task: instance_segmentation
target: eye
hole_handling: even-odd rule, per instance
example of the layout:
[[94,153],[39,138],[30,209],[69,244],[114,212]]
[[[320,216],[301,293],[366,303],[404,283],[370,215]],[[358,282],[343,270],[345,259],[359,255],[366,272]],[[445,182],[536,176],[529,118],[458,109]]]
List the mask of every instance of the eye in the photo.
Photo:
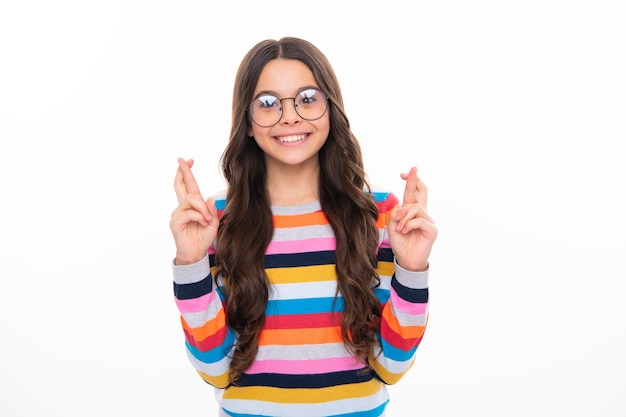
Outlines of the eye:
[[318,101],[320,93],[318,90],[314,89],[307,89],[298,93],[298,104],[313,104]]
[[268,109],[276,106],[280,103],[276,96],[269,95],[263,95],[258,97],[255,101],[257,107],[265,109]]

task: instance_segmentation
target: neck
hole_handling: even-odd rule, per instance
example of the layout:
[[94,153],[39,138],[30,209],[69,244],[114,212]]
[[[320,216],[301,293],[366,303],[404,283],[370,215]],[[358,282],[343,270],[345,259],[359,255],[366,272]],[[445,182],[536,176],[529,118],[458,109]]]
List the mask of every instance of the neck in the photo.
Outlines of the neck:
[[316,160],[315,164],[292,166],[268,167],[267,185],[272,205],[283,206],[288,206],[304,204],[318,199],[319,165]]

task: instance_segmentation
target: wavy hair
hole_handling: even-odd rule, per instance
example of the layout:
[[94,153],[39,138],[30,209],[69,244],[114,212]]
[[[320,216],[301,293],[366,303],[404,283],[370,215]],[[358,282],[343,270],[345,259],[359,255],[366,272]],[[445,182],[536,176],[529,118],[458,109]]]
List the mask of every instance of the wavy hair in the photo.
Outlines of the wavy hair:
[[229,325],[236,333],[237,339],[230,367],[230,380],[234,384],[252,363],[258,351],[259,335],[263,326],[270,285],[264,269],[265,252],[273,236],[271,204],[266,185],[267,176],[264,153],[247,134],[251,122],[247,113],[260,73],[269,61],[280,58],[300,60],[309,68],[320,88],[329,98],[330,133],[320,152],[319,198],[322,209],[328,219],[336,238],[336,270],[339,292],[343,298],[345,307],[341,319],[341,329],[345,347],[365,364],[374,350],[379,321],[381,306],[372,289],[380,283],[376,270],[378,237],[376,225],[378,212],[370,193],[364,169],[360,145],[350,129],[349,121],[344,111],[342,95],[335,73],[325,55],[309,41],[287,36],[279,40],[264,40],[255,45],[245,56],[238,69],[234,86],[232,106],[232,125],[228,144],[221,158],[221,168],[228,184],[227,204],[221,217],[218,232],[219,239],[216,250],[216,276],[223,277],[226,318]]

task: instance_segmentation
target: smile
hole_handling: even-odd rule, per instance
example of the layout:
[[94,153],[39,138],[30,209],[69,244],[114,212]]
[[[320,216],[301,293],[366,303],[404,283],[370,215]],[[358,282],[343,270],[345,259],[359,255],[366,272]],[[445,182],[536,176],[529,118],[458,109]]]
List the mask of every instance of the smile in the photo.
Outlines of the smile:
[[277,140],[283,143],[287,143],[300,141],[305,139],[306,137],[307,139],[308,134],[303,134],[299,135],[294,135],[286,136],[276,137]]

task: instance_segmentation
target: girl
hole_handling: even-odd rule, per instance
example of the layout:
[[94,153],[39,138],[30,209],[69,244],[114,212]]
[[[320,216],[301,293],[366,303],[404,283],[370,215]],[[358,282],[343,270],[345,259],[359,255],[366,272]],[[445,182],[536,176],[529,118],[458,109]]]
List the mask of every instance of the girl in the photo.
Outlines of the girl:
[[406,183],[402,204],[391,192],[372,188],[366,180],[360,147],[349,127],[338,82],[326,57],[311,43],[295,38],[261,41],[248,52],[239,67],[234,88],[230,140],[221,158],[228,190],[204,201],[191,170],[194,161],[180,159],[174,183],[178,204],[169,221],[177,250],[173,266],[175,299],[181,315],[189,359],[201,377],[215,388],[221,416],[382,416],[389,398],[385,385],[397,382],[412,364],[428,320],[428,260],[438,229],[426,210],[427,192],[414,167],[400,176]]

